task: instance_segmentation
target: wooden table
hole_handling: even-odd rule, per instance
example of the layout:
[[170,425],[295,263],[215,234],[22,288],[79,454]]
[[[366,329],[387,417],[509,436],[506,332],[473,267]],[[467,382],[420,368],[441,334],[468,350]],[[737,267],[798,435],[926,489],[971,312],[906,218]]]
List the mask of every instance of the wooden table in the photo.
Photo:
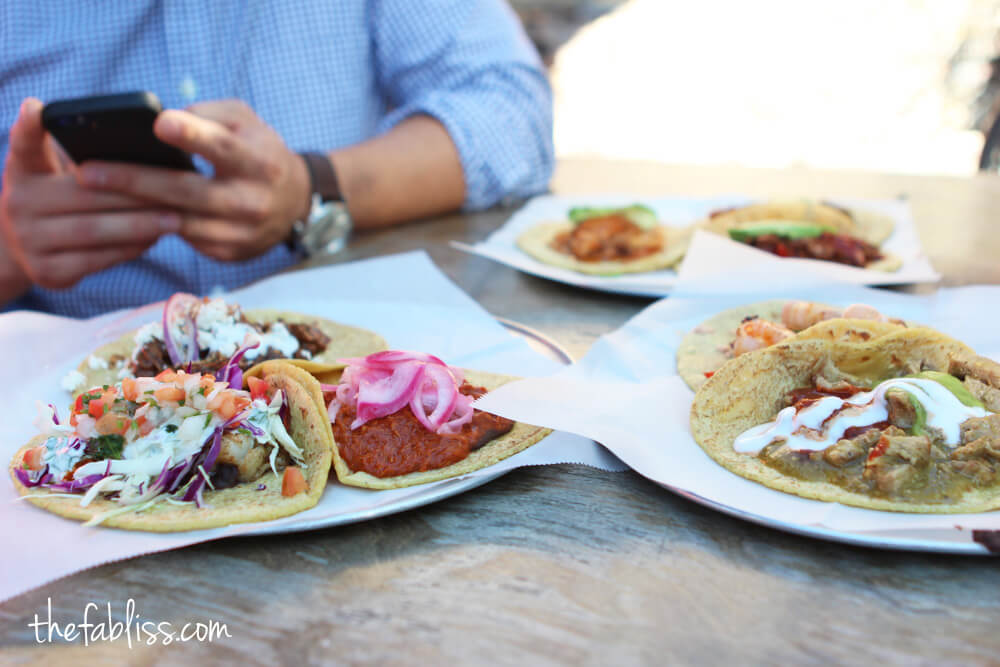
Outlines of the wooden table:
[[[518,470],[469,493],[421,509],[352,526],[278,537],[233,539],[108,565],[58,581],[0,605],[0,662],[78,663],[82,661],[273,664],[349,663],[412,664],[464,662],[515,664],[805,663],[940,662],[996,664],[1000,658],[1000,569],[993,559],[877,551],[797,537],[736,520],[681,499],[634,473],[605,473],[576,465]],[[1000,210],[1000,177],[962,179],[842,172],[749,170],[580,160],[562,163],[552,185],[556,192],[632,191],[643,194],[754,194],[910,198],[925,248],[948,284],[1000,283],[1000,236],[994,223]],[[478,241],[503,221],[509,210],[442,218],[357,237],[338,262],[424,247],[451,278],[493,313],[535,327],[563,343],[574,355],[639,311],[650,300],[583,291],[532,277],[449,248],[448,240]],[[142,619],[182,625],[209,619],[226,623],[231,639],[130,649],[123,639],[101,646],[37,646],[27,624],[51,602],[53,620],[78,623],[86,603],[111,601],[119,620],[130,597]]]

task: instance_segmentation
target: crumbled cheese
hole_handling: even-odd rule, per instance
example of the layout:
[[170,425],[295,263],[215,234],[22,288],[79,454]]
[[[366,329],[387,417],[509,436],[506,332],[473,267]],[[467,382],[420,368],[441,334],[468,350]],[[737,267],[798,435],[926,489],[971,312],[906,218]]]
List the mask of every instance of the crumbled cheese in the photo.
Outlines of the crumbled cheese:
[[64,390],[68,392],[73,393],[82,388],[86,379],[82,373],[74,369],[69,372],[61,381],[61,385]]
[[103,358],[94,355],[90,355],[88,359],[88,366],[93,370],[108,369],[109,365],[107,360]]

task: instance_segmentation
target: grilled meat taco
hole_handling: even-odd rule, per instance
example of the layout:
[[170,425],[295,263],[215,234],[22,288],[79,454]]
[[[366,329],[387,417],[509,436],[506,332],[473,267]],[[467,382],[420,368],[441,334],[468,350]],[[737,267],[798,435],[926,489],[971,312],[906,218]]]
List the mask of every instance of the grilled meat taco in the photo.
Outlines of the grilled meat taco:
[[690,230],[661,224],[652,210],[643,205],[637,204],[622,208],[575,207],[568,212],[569,221],[540,223],[524,232],[516,241],[519,247],[534,258],[547,264],[583,273],[597,275],[612,275],[652,271],[672,267],[682,259],[690,238]]
[[496,463],[534,444],[551,432],[547,429],[511,421],[473,408],[473,401],[490,390],[516,378],[456,368],[429,354],[395,351],[383,351],[361,358],[345,359],[343,365],[318,373],[323,393],[314,397],[326,411],[333,437],[333,464],[339,481],[346,485],[377,489],[399,488],[463,475]]
[[324,365],[339,357],[366,354],[386,348],[385,341],[373,332],[300,313],[263,309],[243,311],[238,304],[229,304],[221,299],[200,299],[189,294],[177,293],[166,302],[161,318],[99,348],[63,381],[63,386],[72,393],[87,387],[113,383],[125,377],[151,377],[168,368],[184,368],[192,372],[217,372],[244,342],[247,336],[260,341],[260,345],[248,351],[240,362],[242,369],[269,359],[300,359]]
[[863,304],[852,304],[844,308],[813,302],[780,299],[761,302],[736,307],[721,312],[696,327],[683,338],[677,350],[677,372],[691,389],[696,390],[724,363],[745,353],[764,348],[792,338],[819,338],[852,342],[862,342],[899,329],[905,325],[901,320],[889,318],[870,306]]
[[904,328],[863,343],[818,339],[793,339],[726,363],[697,391],[691,411],[691,429],[695,440],[714,460],[732,472],[780,491],[819,500],[881,510],[944,513],[977,512],[1000,508],[1000,364],[975,355],[966,345],[928,328]]
[[318,386],[314,378],[280,360],[249,381],[249,390],[242,390],[242,376],[235,359],[217,375],[165,370],[156,377],[126,378],[114,385],[94,388],[76,397],[67,423],[61,423],[52,405],[42,409],[37,424],[41,433],[15,454],[11,464],[11,477],[18,492],[30,502],[60,516],[124,529],[166,532],[202,529],[289,516],[316,505],[326,485],[333,453],[328,422],[309,392],[309,385]]
[[713,212],[703,224],[706,229],[779,256],[825,260],[866,269],[890,272],[898,270],[903,265],[899,258],[883,251],[879,247],[891,234],[895,222],[889,217],[857,209],[848,210],[823,202],[800,200],[783,202],[775,201]]

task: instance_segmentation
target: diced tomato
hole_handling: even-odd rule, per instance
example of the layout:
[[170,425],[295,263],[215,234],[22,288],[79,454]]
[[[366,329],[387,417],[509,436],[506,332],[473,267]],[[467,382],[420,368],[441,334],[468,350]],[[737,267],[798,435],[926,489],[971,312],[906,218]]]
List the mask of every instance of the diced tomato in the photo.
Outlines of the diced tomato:
[[94,398],[90,400],[88,407],[88,414],[95,419],[102,417],[105,411],[105,407],[103,399],[99,398]]
[[285,469],[282,481],[282,495],[286,497],[291,497],[307,490],[307,484],[301,471],[300,468],[292,466]]
[[78,395],[73,405],[73,413],[83,413],[83,406],[84,394],[80,393],[82,394]]
[[23,457],[23,462],[24,466],[31,470],[40,470],[43,466],[43,456],[46,450],[44,444],[27,450]]
[[165,386],[155,390],[153,395],[156,400],[162,402],[168,402],[172,401],[177,402],[185,398],[186,394],[182,388],[171,386]]
[[267,381],[250,375],[247,379],[248,386],[253,400],[260,398],[266,399],[269,388]]
[[705,378],[710,378],[714,375],[715,371],[705,371],[704,374]]
[[887,449],[889,444],[888,438],[883,434],[878,442],[870,451],[867,460],[871,461],[883,455]]
[[790,250],[786,244],[779,242],[776,247],[776,254],[781,257],[789,257],[791,254]]
[[70,416],[69,420],[69,424],[74,427],[76,427],[78,422],[78,414],[74,411]]
[[146,419],[145,416],[141,416],[136,419],[136,424],[139,430],[140,435],[144,436],[149,434],[154,428],[153,424]]
[[98,433],[103,435],[110,434],[124,435],[132,424],[131,419],[125,416],[112,413],[107,413],[97,420],[95,427]]
[[177,372],[169,368],[165,369],[155,376],[155,379],[160,382],[171,382],[176,378]]
[[121,385],[122,389],[122,393],[125,399],[131,401],[138,401],[139,393],[138,385],[135,379],[131,378],[124,378]]
[[239,397],[230,392],[225,392],[223,396],[217,412],[221,418],[227,420],[232,418],[244,409],[249,403],[245,397]]

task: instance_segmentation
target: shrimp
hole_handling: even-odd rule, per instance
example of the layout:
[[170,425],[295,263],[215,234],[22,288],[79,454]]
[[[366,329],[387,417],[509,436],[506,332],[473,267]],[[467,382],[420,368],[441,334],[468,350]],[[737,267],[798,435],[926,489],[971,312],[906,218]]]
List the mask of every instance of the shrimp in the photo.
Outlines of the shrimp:
[[782,310],[782,322],[785,326],[794,331],[801,331],[822,321],[843,316],[840,309],[822,304],[805,301],[792,301],[785,304]]
[[871,320],[883,322],[889,319],[873,307],[863,304],[852,304],[845,308],[843,315],[844,318]]
[[734,357],[755,350],[765,348],[780,342],[794,335],[793,331],[779,324],[757,318],[744,320],[737,330],[735,338],[730,346]]

